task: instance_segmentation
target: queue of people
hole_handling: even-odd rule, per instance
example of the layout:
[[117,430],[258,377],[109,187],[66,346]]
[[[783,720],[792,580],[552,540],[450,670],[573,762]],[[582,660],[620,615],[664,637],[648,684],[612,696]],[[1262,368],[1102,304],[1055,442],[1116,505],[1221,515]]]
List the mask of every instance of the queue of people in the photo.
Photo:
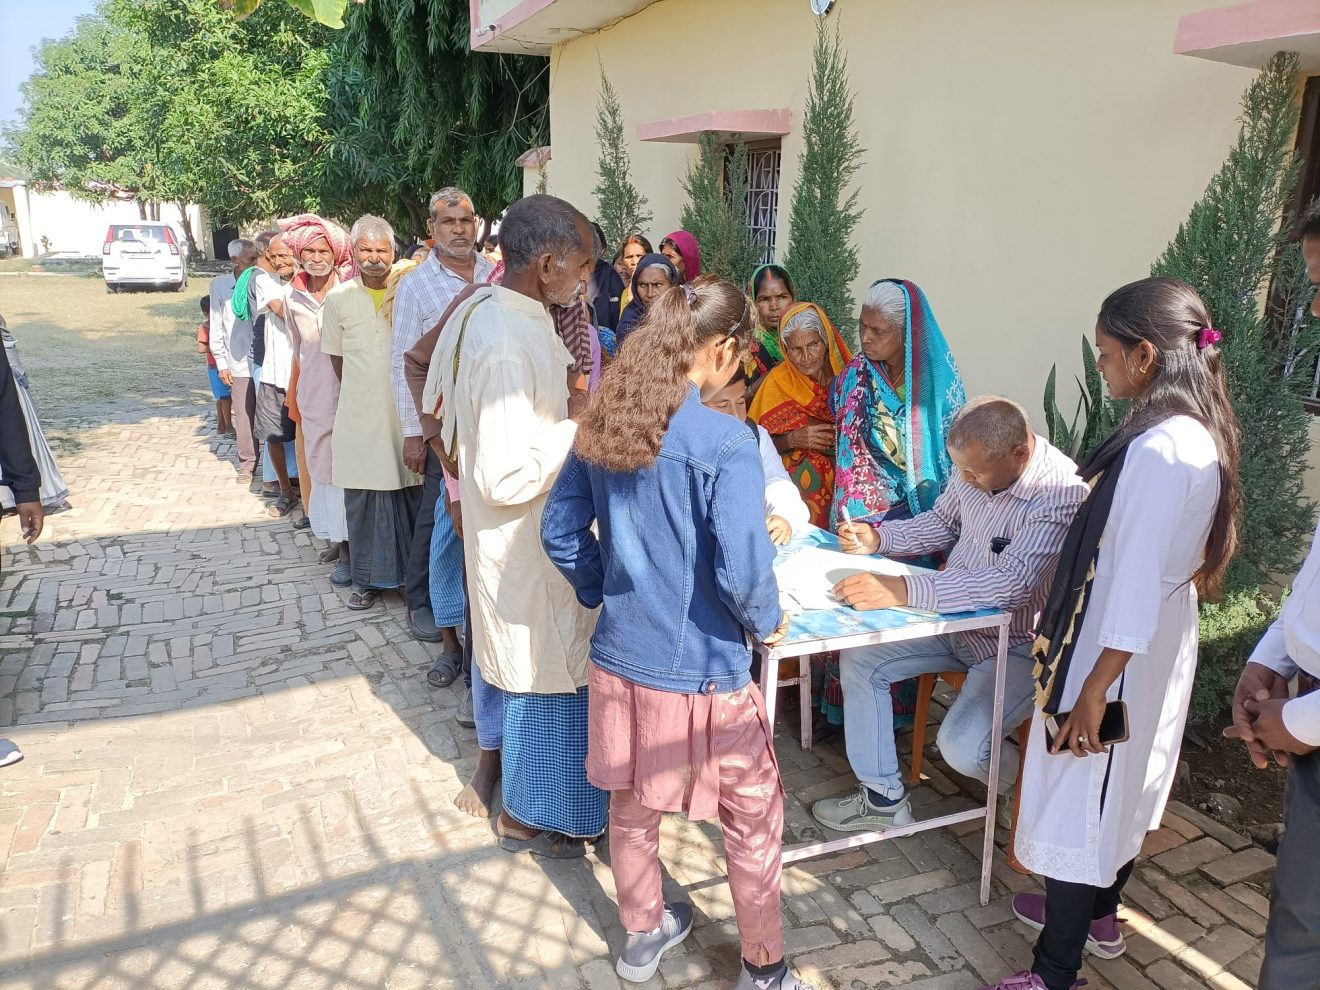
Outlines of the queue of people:
[[[783,267],[763,265],[745,288],[702,273],[699,246],[689,233],[627,237],[610,264],[602,232],[564,200],[527,196],[504,215],[495,262],[478,251],[471,197],[452,187],[431,197],[431,246],[396,265],[394,233],[380,217],[361,217],[350,232],[309,214],[231,249],[236,277],[212,289],[209,343],[239,437],[240,480],[252,480],[261,450],[276,450],[274,516],[301,502],[352,609],[370,609],[383,588],[402,588],[413,635],[442,644],[429,682],[469,685],[459,718],[475,727],[480,758],[457,806],[487,818],[501,787],[500,847],[550,858],[576,858],[608,832],[626,942],[615,967],[624,979],[643,983],[692,928],[691,906],[662,899],[658,850],[661,813],[721,820],[741,946],[737,990],[807,990],[785,962],[779,888],[784,797],[762,696],[751,675],[751,639],[773,646],[788,628],[771,565],[776,548],[813,525],[837,533],[844,550],[925,564],[903,577],[858,573],[832,590],[851,609],[1001,610],[1012,614],[1003,726],[992,724],[995,638],[977,632],[846,651],[822,662],[821,703],[840,715],[857,792],[815,803],[815,819],[835,831],[869,831],[912,821],[893,734],[907,708],[899,686],[926,672],[967,675],[936,741],[954,771],[988,782],[993,735],[1030,717],[1016,839],[1018,859],[1045,878],[1045,894],[1016,896],[1015,915],[1038,933],[1032,967],[997,985],[1002,990],[1071,990],[1086,950],[1109,959],[1125,951],[1116,908],[1146,831],[1158,827],[1172,783],[1195,670],[1198,596],[1217,593],[1236,544],[1239,444],[1213,318],[1190,285],[1148,278],[1117,289],[1101,303],[1094,334],[1109,395],[1130,401],[1124,423],[1079,466],[1034,431],[1023,408],[997,395],[968,401],[957,364],[923,291],[909,279],[876,280],[860,305],[857,352]],[[1292,774],[1312,774],[1310,700],[1282,701],[1291,664],[1320,676],[1303,609],[1288,609],[1244,677],[1235,714],[1255,758],[1291,753]],[[1309,888],[1283,885],[1288,920],[1272,921],[1265,972],[1296,973],[1320,929]],[[1012,789],[1020,756],[1011,742],[1001,748],[1000,786]],[[1297,786],[1288,815],[1313,814],[1319,787]],[[304,451],[296,490],[284,462],[286,440]],[[1313,277],[1320,283],[1320,214],[1312,218]]]

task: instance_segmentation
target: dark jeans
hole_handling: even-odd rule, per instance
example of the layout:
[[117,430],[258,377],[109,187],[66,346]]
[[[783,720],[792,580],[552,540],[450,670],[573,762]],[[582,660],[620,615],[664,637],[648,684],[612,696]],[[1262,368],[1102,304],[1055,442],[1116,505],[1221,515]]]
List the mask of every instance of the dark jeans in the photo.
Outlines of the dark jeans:
[[1081,965],[1091,922],[1117,912],[1123,888],[1132,873],[1135,859],[1119,869],[1115,883],[1106,888],[1045,878],[1046,893],[1045,924],[1034,949],[1035,962],[1032,969],[1051,990],[1071,990]]
[[1320,751],[1299,757],[1294,756],[1288,773],[1285,812],[1285,832],[1277,852],[1269,919],[1265,936],[1265,957],[1259,980],[1259,990],[1281,990],[1315,985],[1320,968],[1320,827]]
[[441,497],[444,489],[443,472],[438,458],[428,444],[426,456],[425,478],[405,574],[406,580],[404,592],[408,610],[412,612],[425,608],[429,611],[431,606],[430,589],[430,569],[431,545],[436,500]]

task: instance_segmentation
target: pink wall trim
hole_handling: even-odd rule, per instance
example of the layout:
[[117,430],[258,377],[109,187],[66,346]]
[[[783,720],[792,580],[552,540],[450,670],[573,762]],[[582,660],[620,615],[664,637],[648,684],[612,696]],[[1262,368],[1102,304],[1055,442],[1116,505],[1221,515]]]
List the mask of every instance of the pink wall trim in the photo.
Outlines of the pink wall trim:
[[553,4],[556,0],[524,0],[502,17],[494,22],[496,30],[478,37],[478,31],[488,25],[482,23],[480,13],[481,0],[469,0],[470,20],[470,48],[474,51]]
[[791,111],[787,109],[743,110],[713,111],[668,118],[638,125],[637,136],[640,141],[668,141],[695,140],[696,135],[705,131],[767,135],[782,135],[791,132]]
[[1286,39],[1320,33],[1320,4],[1313,0],[1248,0],[1233,6],[1204,10],[1185,15],[1180,20],[1174,47],[1175,54],[1187,54],[1254,42],[1277,41],[1280,48],[1287,48]]

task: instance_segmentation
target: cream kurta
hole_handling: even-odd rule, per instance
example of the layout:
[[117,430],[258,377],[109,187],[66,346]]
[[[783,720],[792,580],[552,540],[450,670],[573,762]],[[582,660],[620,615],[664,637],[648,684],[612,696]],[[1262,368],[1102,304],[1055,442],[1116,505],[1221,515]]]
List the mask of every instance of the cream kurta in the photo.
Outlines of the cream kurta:
[[359,278],[335,287],[326,297],[322,309],[320,347],[324,355],[342,357],[342,375],[331,443],[333,455],[333,484],[342,489],[390,491],[422,484],[423,478],[407,468],[402,458],[403,434],[391,386],[392,330],[390,323],[381,317],[371,296]]
[[453,379],[454,356],[466,307],[461,307],[446,325],[432,360],[432,377],[440,385],[445,438],[457,434],[466,570],[472,611],[474,656],[486,681],[507,691],[522,693],[569,693],[586,684],[589,644],[597,614],[580,606],[572,589],[546,557],[540,541],[541,517],[548,494],[572,446],[577,426],[567,418],[567,369],[574,361],[555,332],[551,318],[539,302],[497,285],[488,300],[476,304],[462,337],[457,385]]
[[1158,828],[1175,776],[1196,664],[1198,639],[1197,595],[1188,580],[1200,565],[1219,493],[1219,462],[1214,440],[1202,425],[1189,417],[1175,417],[1135,438],[1129,447],[1102,539],[1088,605],[1071,662],[1059,710],[1070,711],[1104,647],[1133,652],[1124,674],[1108,691],[1110,701],[1122,697],[1128,708],[1131,738],[1104,753],[1078,758],[1067,752],[1052,756],[1046,749],[1043,718],[1034,717],[1026,755],[1015,849],[1021,862],[1033,872],[1056,879],[1106,888],[1115,882],[1117,870],[1137,856],[1147,831]]
[[340,387],[328,355],[322,353],[320,346],[323,301],[319,301],[306,290],[306,274],[300,272],[292,281],[286,301],[289,336],[298,356],[299,370],[296,399],[301,419],[299,427],[302,432],[308,467],[314,482],[323,485],[334,485],[333,477],[331,439]]

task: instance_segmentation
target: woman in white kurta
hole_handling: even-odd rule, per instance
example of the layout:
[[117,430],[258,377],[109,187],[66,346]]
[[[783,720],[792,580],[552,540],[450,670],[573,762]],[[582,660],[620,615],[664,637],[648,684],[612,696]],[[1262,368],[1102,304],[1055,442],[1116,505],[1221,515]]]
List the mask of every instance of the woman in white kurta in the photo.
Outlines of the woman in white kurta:
[[[1198,638],[1197,587],[1217,590],[1235,542],[1233,516],[1239,496],[1237,423],[1228,403],[1218,341],[1203,303],[1189,285],[1173,279],[1146,279],[1118,290],[1104,302],[1096,330],[1100,366],[1112,397],[1134,400],[1130,416],[1081,469],[1094,488],[1065,541],[1050,605],[1042,616],[1042,638],[1037,645],[1039,701],[1057,719],[1034,718],[1025,757],[1016,843],[1018,860],[1045,878],[1046,894],[1019,894],[1013,901],[1018,918],[1040,931],[1033,968],[997,985],[1016,990],[1070,990],[1086,949],[1108,959],[1125,951],[1116,916],[1119,897],[1147,832],[1158,827],[1175,776],[1196,666]],[[1130,738],[1107,747],[1101,743],[1100,723],[1106,704],[1121,699],[1126,705]],[[1056,738],[1050,748],[1047,724]]]
[[1044,719],[1034,719],[1025,768],[1016,849],[1020,861],[1034,872],[1099,887],[1113,885],[1119,869],[1137,856],[1147,831],[1158,828],[1176,769],[1197,657],[1197,593],[1190,580],[1200,566],[1219,492],[1219,461],[1214,439],[1201,422],[1177,415],[1132,440],[1100,546],[1095,578],[1058,710],[1070,713],[1105,647],[1134,655],[1106,694],[1107,701],[1122,699],[1128,708],[1130,739],[1103,752],[1078,759],[1069,753],[1047,754]]

